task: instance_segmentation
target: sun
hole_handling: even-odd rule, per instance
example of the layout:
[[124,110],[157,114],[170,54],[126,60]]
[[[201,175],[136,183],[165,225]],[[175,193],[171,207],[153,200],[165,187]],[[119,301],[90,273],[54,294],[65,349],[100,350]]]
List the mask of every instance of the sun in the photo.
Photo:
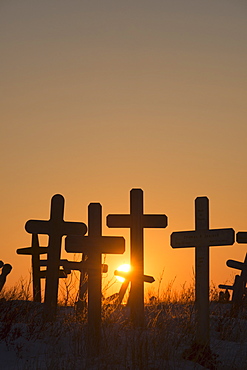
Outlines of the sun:
[[[117,269],[117,271],[129,272],[131,270],[131,266],[128,264],[124,264],[120,266]],[[125,280],[125,278],[118,276],[116,276],[117,280],[118,280],[123,283]]]

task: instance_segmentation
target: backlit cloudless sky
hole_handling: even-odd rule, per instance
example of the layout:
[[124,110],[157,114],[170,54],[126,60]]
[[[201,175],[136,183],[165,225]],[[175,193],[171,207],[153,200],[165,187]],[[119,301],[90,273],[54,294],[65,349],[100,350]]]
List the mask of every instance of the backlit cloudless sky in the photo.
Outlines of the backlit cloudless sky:
[[[131,188],[142,188],[144,192],[144,209],[146,213],[166,213],[169,224],[165,230],[145,230],[145,272],[158,279],[164,268],[163,283],[167,283],[175,278],[178,286],[191,281],[193,276],[194,254],[193,249],[173,250],[170,246],[171,232],[194,229],[194,199],[198,196],[208,196],[210,200],[210,228],[232,227],[237,231],[247,231],[247,68],[247,2],[243,0],[183,0],[81,1],[77,0],[7,1],[0,2],[1,139],[1,260],[14,266],[7,284],[14,284],[21,275],[26,277],[30,268],[30,256],[16,256],[16,249],[30,244],[30,235],[23,230],[27,219],[48,219],[51,196],[60,192],[65,198],[65,220],[87,222],[87,207],[90,202],[99,202],[103,205],[104,223],[107,213],[129,213],[129,192]],[[234,271],[224,265],[228,258],[243,260],[247,251],[247,246],[235,243],[234,247],[211,247],[211,278],[216,284],[233,281]],[[110,235],[124,235],[127,241],[126,252],[123,256],[107,256],[110,278],[118,265],[129,262],[128,230],[117,230],[104,228],[104,233]]]

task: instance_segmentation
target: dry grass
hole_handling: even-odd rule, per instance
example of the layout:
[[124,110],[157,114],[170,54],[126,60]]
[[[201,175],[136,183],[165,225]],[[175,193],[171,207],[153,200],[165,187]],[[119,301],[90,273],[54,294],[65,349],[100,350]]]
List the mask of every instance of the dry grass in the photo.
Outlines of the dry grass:
[[[145,327],[137,329],[133,328],[129,320],[129,308],[124,306],[117,308],[109,304],[103,306],[102,315],[102,334],[101,349],[99,355],[93,358],[87,355],[86,334],[87,327],[85,315],[76,315],[74,303],[76,299],[69,296],[73,289],[69,281],[65,293],[65,300],[58,310],[58,316],[56,322],[47,324],[42,321],[42,304],[31,302],[29,293],[30,287],[30,282],[25,283],[21,281],[17,287],[2,292],[0,303],[0,344],[1,354],[4,350],[9,363],[3,368],[14,369],[148,369],[200,369],[205,368],[193,362],[184,360],[183,353],[193,341],[195,332],[194,311],[194,291],[193,286],[184,286],[180,292],[174,292],[171,283],[152,304],[145,304]],[[230,304],[220,304],[215,301],[211,301],[211,347],[213,352],[218,355],[218,363],[207,367],[218,369],[247,369],[247,315],[245,310],[236,318],[230,317]],[[218,294],[216,289],[212,286],[211,297],[215,299]]]

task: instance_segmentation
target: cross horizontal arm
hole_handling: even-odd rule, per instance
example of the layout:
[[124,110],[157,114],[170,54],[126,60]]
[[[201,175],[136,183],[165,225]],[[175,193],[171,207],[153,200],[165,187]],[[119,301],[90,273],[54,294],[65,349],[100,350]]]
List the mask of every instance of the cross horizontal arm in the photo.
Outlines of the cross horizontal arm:
[[[62,269],[59,269],[58,274],[58,278],[67,278],[67,275],[71,274],[71,271],[66,271]],[[39,277],[43,279],[46,278],[47,278],[47,272],[45,269],[44,271],[40,271],[39,273]]]
[[144,215],[143,218],[143,223],[142,221],[143,228],[165,228],[167,225],[167,216],[165,215]]
[[228,260],[226,263],[227,266],[233,268],[240,270],[247,270],[247,264],[245,263],[240,262],[238,261],[232,260]]
[[[30,220],[26,222],[25,228],[28,233],[37,234],[46,234],[50,235],[53,232],[59,232],[60,236],[69,234],[74,235],[83,235],[87,232],[87,228],[85,224],[80,222],[67,222],[62,220],[60,225],[59,230],[55,229],[51,220],[48,221],[44,220]],[[57,229],[57,224],[56,227]]]
[[232,290],[234,289],[234,286],[229,285],[225,285],[221,284],[217,286],[221,289],[225,289]]
[[122,237],[100,236],[87,236],[83,237],[73,236],[67,236],[65,240],[65,250],[70,253],[83,253],[87,255],[94,253],[109,254],[123,254],[125,251],[125,239]]
[[[85,271],[92,266],[90,266],[90,261],[70,261],[66,259],[61,259],[60,262],[60,266],[61,266],[66,270],[79,270],[77,271],[85,270]],[[107,273],[108,271],[108,265],[106,264],[102,264],[102,271],[103,273]],[[47,260],[40,260],[40,266],[44,267],[47,266],[48,262]]]
[[204,246],[211,246],[232,245],[234,242],[234,236],[235,234],[233,229],[229,228],[225,229],[220,229],[200,230],[180,232],[173,232],[171,235],[171,246],[174,248],[179,248],[196,247],[201,245]]
[[236,239],[238,243],[247,243],[247,232],[238,232],[236,235]]
[[[79,262],[75,261],[69,261],[65,259],[61,259],[60,262],[60,266],[63,266],[64,269],[69,270],[80,270],[82,269],[86,262],[84,261]],[[40,266],[42,266],[43,267],[48,265],[48,261],[46,260],[40,260]]]
[[43,220],[28,220],[25,225],[25,229],[28,233],[37,234],[49,234],[50,232],[50,225],[49,221]]
[[48,252],[48,248],[46,247],[40,247],[36,248],[32,247],[28,247],[26,248],[20,248],[16,250],[17,254],[24,255],[41,254],[49,253]]
[[84,223],[80,222],[69,222],[63,221],[63,226],[64,232],[63,230],[63,235],[74,235],[83,236],[85,235],[87,231],[87,227]]
[[108,227],[113,227],[118,228],[116,227],[123,228],[130,228],[131,226],[131,216],[126,214],[111,214],[107,216],[106,221]]

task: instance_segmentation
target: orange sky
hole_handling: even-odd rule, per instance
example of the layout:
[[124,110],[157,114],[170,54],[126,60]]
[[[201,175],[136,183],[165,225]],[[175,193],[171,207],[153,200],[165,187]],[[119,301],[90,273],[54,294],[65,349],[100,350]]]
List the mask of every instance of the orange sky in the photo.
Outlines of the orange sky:
[[[236,231],[247,231],[247,177],[246,173],[247,153],[246,97],[247,85],[247,41],[247,1],[204,1],[200,0],[138,1],[125,2],[111,1],[98,2],[64,1],[20,2],[15,0],[0,2],[1,91],[1,249],[0,259],[14,266],[8,281],[9,286],[15,284],[21,276],[27,277],[30,269],[30,258],[16,255],[16,249],[30,244],[30,236],[23,228],[28,219],[48,219],[51,196],[60,192],[65,198],[65,220],[87,222],[87,207],[90,202],[101,202],[104,214],[129,212],[129,190],[141,187],[144,191],[144,209],[146,213],[165,213],[168,218],[168,227],[163,230],[145,230],[145,273],[158,279],[164,268],[163,282],[164,286],[176,277],[175,284],[179,288],[185,280],[190,284],[193,275],[194,253],[193,249],[173,250],[170,246],[170,234],[174,231],[194,230],[194,199],[198,196],[207,196],[210,200],[210,228],[232,227]],[[211,278],[215,284],[232,282],[235,271],[225,266],[226,259],[244,260],[247,246],[235,243],[234,247],[211,247]],[[109,279],[120,264],[129,262],[128,231],[103,228],[106,235],[124,235],[127,241],[126,252],[123,256],[107,256],[106,260],[109,264]]]

